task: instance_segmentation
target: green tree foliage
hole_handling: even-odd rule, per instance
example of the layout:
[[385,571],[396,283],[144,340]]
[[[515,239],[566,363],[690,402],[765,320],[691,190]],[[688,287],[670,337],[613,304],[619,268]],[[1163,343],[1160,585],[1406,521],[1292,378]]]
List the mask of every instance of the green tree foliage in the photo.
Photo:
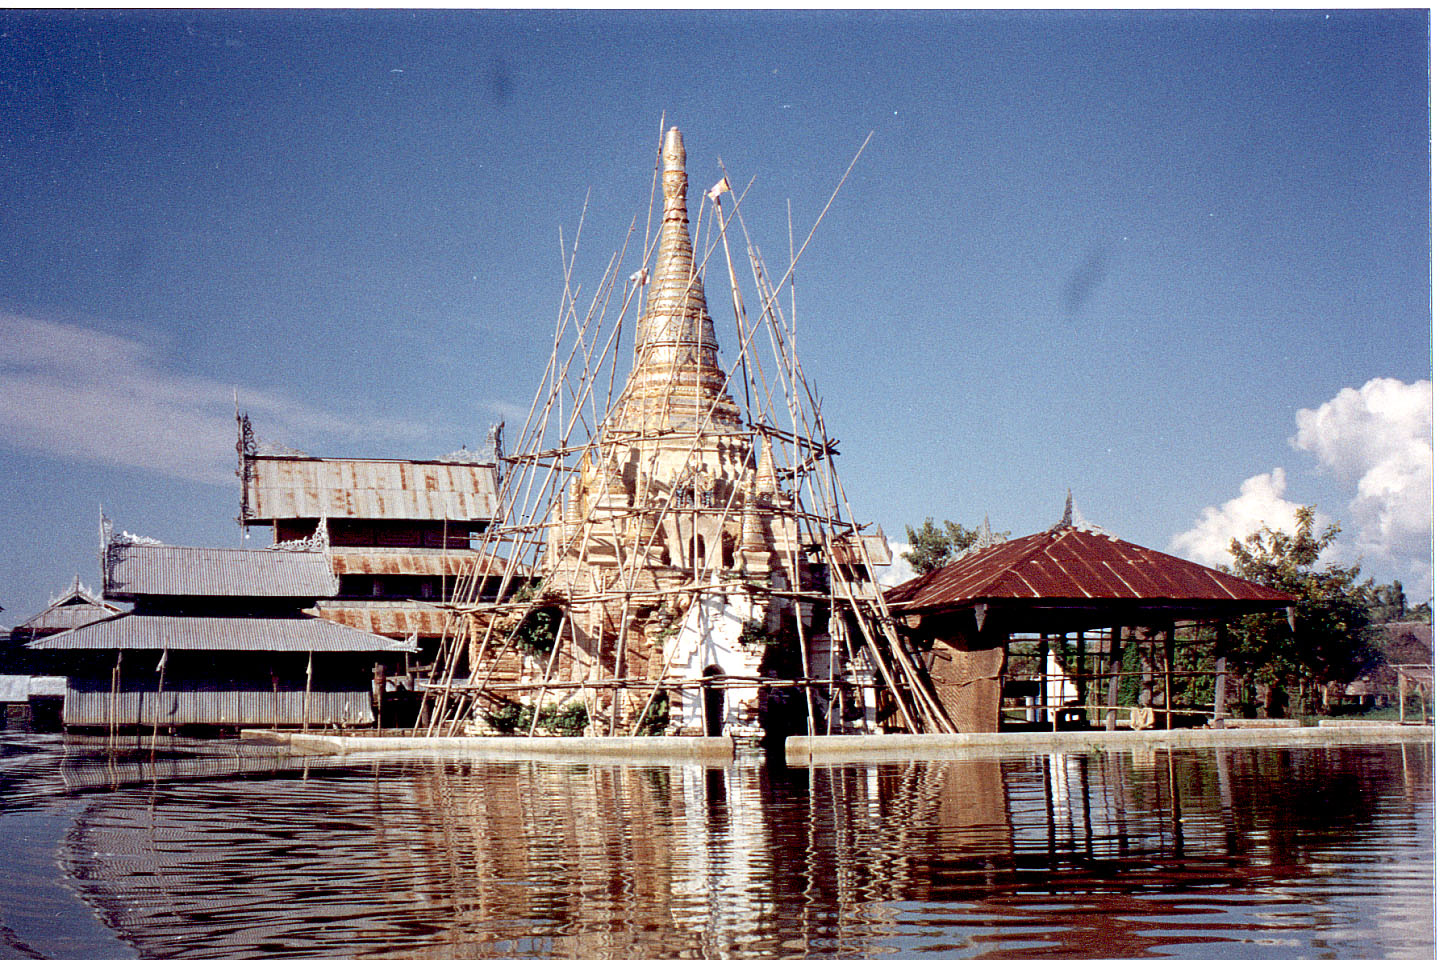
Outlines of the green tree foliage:
[[1375,586],[1369,607],[1369,613],[1373,623],[1385,623],[1400,622],[1406,619],[1407,604],[1402,584],[1397,580],[1390,584]]
[[1288,685],[1298,681],[1312,707],[1318,687],[1331,681],[1346,682],[1375,662],[1376,653],[1367,636],[1376,592],[1371,581],[1357,582],[1361,568],[1330,564],[1317,569],[1320,555],[1339,536],[1340,528],[1333,524],[1316,535],[1314,507],[1297,509],[1294,533],[1264,527],[1241,540],[1231,540],[1232,571],[1243,578],[1293,594],[1296,598],[1293,631],[1282,614],[1262,614],[1243,617],[1234,626],[1230,659],[1258,683]]
[[1374,624],[1405,622],[1431,622],[1431,610],[1428,602],[1413,606],[1408,604],[1401,582],[1397,580],[1387,585],[1381,585],[1374,588],[1369,611]]
[[[902,552],[902,556],[918,574],[926,573],[944,566],[976,544],[980,536],[980,527],[968,528],[960,524],[943,520],[943,527],[937,526],[932,517],[927,517],[919,529],[905,526],[909,550]],[[1008,533],[1001,533],[1000,538],[1008,537]]]
[[563,612],[559,607],[543,606],[531,610],[525,617],[516,634],[516,645],[523,652],[533,657],[540,658],[547,657],[554,646],[559,628],[564,616]]
[[561,736],[581,736],[590,720],[583,702],[575,701],[563,706],[547,705],[541,708],[539,718],[535,720],[535,708],[531,705],[505,700],[483,715],[494,731],[503,735],[528,734],[533,722],[537,729]]

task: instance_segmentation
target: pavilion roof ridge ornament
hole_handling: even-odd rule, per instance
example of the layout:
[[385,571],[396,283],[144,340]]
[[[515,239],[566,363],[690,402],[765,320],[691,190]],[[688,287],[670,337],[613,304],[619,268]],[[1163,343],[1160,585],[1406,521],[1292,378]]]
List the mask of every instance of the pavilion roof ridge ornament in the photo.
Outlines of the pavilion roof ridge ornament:
[[1074,519],[1075,511],[1074,504],[1073,491],[1068,487],[1063,514],[1058,526],[1063,528],[1075,526]]
[[1118,536],[1106,529],[1086,519],[1075,505],[1073,491],[1068,488],[1063,515],[1059,523],[1050,528],[1050,533],[1061,533],[1071,529],[1106,537],[1112,540],[1119,540]]
[[987,511],[984,515],[978,537],[975,546],[976,549],[985,549],[1004,541],[993,533],[989,516]]
[[53,607],[72,600],[79,600],[99,605],[103,603],[99,595],[87,587],[81,580],[80,574],[76,572],[68,588],[57,595],[51,594],[48,607]]

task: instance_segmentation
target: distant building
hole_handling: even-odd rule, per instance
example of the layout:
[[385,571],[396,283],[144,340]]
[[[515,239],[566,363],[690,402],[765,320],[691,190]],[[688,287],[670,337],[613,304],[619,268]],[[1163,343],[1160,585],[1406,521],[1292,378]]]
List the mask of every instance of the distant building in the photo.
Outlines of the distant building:
[[1379,662],[1344,687],[1344,696],[1356,699],[1361,706],[1385,706],[1398,698],[1402,688],[1423,690],[1428,696],[1433,683],[1433,626],[1424,622],[1396,622],[1376,625],[1373,632],[1374,641],[1380,656]]
[[81,583],[78,574],[68,589],[57,597],[53,598],[45,609],[13,629],[10,633],[8,645],[0,656],[0,673],[27,673],[31,671],[33,657],[24,650],[24,646],[31,641],[85,625],[123,612],[123,608],[103,599]]
[[13,629],[0,643],[0,700],[4,713],[0,720],[0,728],[41,730],[58,729],[65,686],[65,677],[45,675],[45,666],[38,655],[24,649],[27,643],[122,613],[122,608],[101,598],[83,585],[77,575],[68,589],[57,597],[53,597],[45,609]]
[[63,714],[65,727],[97,728],[138,727],[348,726],[373,724],[372,677],[376,664],[397,666],[414,646],[321,619],[303,610],[320,598],[334,596],[339,586],[322,539],[302,542],[288,549],[247,550],[173,546],[124,534],[112,535],[105,524],[102,533],[103,599],[134,603],[134,608],[28,642],[27,650],[45,655],[66,677]]

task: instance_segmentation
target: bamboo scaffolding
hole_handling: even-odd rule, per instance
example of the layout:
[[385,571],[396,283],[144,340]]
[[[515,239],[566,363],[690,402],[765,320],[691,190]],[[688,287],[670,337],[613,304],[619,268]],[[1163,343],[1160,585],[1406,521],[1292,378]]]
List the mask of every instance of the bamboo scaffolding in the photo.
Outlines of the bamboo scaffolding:
[[[636,711],[628,732],[637,733],[655,700],[674,692],[763,688],[804,690],[807,732],[816,733],[816,690],[824,694],[828,733],[847,690],[888,695],[905,730],[954,732],[914,655],[895,628],[853,511],[833,468],[837,449],[795,352],[795,268],[870,139],[861,145],[797,251],[790,220],[790,258],[778,283],[771,283],[742,216],[743,197],[728,190],[728,174],[698,209],[694,235],[713,232],[690,256],[689,275],[675,317],[704,317],[704,300],[692,300],[712,254],[723,254],[737,347],[711,397],[697,361],[693,380],[680,380],[682,358],[705,355],[704,323],[696,321],[692,341],[644,340],[646,271],[670,226],[655,230],[656,194],[667,143],[662,121],[639,269],[615,296],[635,222],[583,306],[575,269],[589,196],[569,248],[561,236],[562,291],[545,368],[512,451],[504,455],[496,521],[478,538],[479,557],[439,607],[449,613],[441,647],[424,686],[427,707],[417,725],[430,734],[458,732],[483,701],[524,693],[538,706],[551,696],[583,695],[595,730],[601,694],[609,694],[608,734],[618,733],[625,698]],[[796,634],[799,677],[681,677],[673,674],[683,644],[667,642],[649,657],[650,677],[630,675],[630,658],[640,653],[637,620],[664,606],[685,618],[709,597],[726,604],[740,596],[759,610],[784,602]],[[732,481],[721,504],[698,487],[681,499],[683,478],[704,469],[706,450],[749,451],[752,486],[763,462],[779,492],[761,502]],[[670,382],[685,385],[686,409],[630,380],[616,396],[622,331],[634,303],[637,371],[666,343],[689,347],[667,350]],[[537,663],[538,681],[501,675],[528,618],[543,605],[563,610],[542,669]],[[732,575],[727,553],[748,548],[731,525],[750,530],[751,514],[765,519],[780,566],[764,577]],[[811,677],[811,640],[802,604],[825,611],[829,625],[829,676]],[[746,305],[728,227],[739,226],[757,299],[753,312]],[[686,571],[680,582],[655,579],[653,559],[678,532],[684,551],[668,565]],[[606,486],[618,470],[634,469],[633,501],[617,507]],[[661,454],[685,466],[669,487],[648,488]],[[598,616],[583,650],[576,617]],[[777,302],[787,281],[791,287],[789,319]],[[861,666],[862,674],[839,677],[841,663]],[[540,710],[534,710],[527,734],[536,735]],[[567,656],[572,676],[556,676]],[[578,680],[572,672],[583,665],[590,676]],[[600,566],[580,558],[609,556]]]

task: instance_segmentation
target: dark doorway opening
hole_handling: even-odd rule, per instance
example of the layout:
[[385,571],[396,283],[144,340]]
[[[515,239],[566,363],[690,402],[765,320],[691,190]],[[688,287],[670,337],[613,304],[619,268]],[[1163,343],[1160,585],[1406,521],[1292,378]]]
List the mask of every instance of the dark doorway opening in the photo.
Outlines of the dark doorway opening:
[[724,676],[724,671],[717,665],[711,665],[702,670],[702,677],[707,679],[703,686],[704,724],[704,735],[709,736],[720,736],[723,730],[725,701],[725,692],[723,688],[718,688],[708,681]]

